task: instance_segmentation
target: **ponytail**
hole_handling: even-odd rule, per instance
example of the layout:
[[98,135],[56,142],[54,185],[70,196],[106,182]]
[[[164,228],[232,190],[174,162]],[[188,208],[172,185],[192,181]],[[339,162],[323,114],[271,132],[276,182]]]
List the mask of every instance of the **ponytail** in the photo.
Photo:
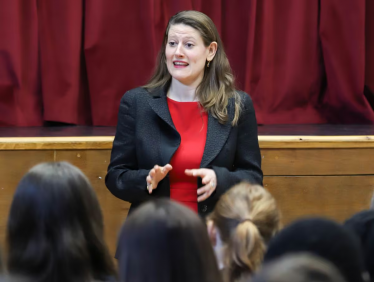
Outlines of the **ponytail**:
[[258,270],[262,262],[266,248],[262,237],[256,225],[252,221],[248,220],[244,220],[238,224],[233,233],[229,245],[229,249],[230,255],[228,256],[229,260],[229,276],[231,281],[237,279],[243,271],[252,273]]
[[271,194],[262,187],[258,185],[254,185],[247,183],[240,183],[233,187],[222,196],[217,203],[215,209],[209,217],[213,222],[217,229],[224,244],[224,264],[226,269],[225,276],[225,281],[235,281],[245,275],[250,275],[258,270],[262,262],[266,249],[266,245],[280,228],[280,214],[275,201]]

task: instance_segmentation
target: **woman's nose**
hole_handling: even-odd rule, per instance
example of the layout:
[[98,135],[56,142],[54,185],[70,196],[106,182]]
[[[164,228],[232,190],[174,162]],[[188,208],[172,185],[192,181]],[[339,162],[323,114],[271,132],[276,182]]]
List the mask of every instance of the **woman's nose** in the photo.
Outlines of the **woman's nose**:
[[175,55],[179,57],[183,57],[184,53],[183,55],[183,49],[182,49],[183,47],[181,43],[179,44],[178,45],[176,49]]

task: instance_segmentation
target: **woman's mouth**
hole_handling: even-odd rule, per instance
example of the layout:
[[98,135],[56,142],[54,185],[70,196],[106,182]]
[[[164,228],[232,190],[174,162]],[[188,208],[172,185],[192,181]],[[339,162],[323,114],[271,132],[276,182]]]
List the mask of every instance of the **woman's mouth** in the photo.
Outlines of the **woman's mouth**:
[[189,64],[185,62],[179,61],[174,61],[173,64],[175,68],[180,68],[187,67]]

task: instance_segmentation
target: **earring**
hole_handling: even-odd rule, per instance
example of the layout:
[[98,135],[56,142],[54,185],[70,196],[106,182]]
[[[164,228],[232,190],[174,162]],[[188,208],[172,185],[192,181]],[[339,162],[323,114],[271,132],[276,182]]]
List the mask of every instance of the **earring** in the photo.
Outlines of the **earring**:
[[210,65],[210,61],[208,61],[207,65],[208,69]]

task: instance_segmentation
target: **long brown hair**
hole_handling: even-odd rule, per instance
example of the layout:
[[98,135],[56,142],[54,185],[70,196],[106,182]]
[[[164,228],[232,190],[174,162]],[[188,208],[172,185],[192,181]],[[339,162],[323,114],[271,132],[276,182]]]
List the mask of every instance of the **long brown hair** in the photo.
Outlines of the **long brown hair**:
[[76,281],[91,281],[92,279],[104,281],[114,278],[116,274],[115,268],[104,240],[103,228],[103,219],[99,203],[95,193],[87,178],[77,167],[65,162],[53,162],[39,164],[31,169],[21,180],[15,193],[10,210],[7,228],[7,240],[8,252],[7,261],[9,273],[13,275],[18,275],[28,278],[33,281],[43,282]]
[[226,280],[233,281],[246,274],[252,273],[257,270],[262,262],[267,243],[280,228],[280,214],[275,201],[271,194],[261,186],[243,182],[236,185],[222,195],[209,219],[213,221],[219,232],[222,240],[226,248],[224,265],[225,265],[227,272]]
[[195,213],[185,206],[167,199],[158,199],[148,202],[139,207],[126,221],[120,233],[117,254],[119,265],[120,281],[134,281],[141,282],[145,281],[162,282],[221,282],[222,280],[204,223]]
[[171,76],[167,68],[165,51],[170,27],[177,24],[183,24],[191,27],[197,30],[200,34],[206,47],[207,47],[213,42],[217,42],[218,47],[214,58],[210,63],[209,67],[205,66],[204,76],[200,84],[196,90],[196,95],[205,111],[212,114],[219,122],[223,124],[228,121],[227,107],[229,103],[229,98],[234,98],[235,112],[232,122],[233,126],[237,124],[240,116],[241,104],[240,96],[235,89],[234,77],[219,34],[212,20],[206,15],[197,11],[182,11],[171,17],[165,32],[162,46],[157,59],[156,68],[148,84],[143,87],[151,90],[156,88],[163,87],[169,84],[171,80]]

